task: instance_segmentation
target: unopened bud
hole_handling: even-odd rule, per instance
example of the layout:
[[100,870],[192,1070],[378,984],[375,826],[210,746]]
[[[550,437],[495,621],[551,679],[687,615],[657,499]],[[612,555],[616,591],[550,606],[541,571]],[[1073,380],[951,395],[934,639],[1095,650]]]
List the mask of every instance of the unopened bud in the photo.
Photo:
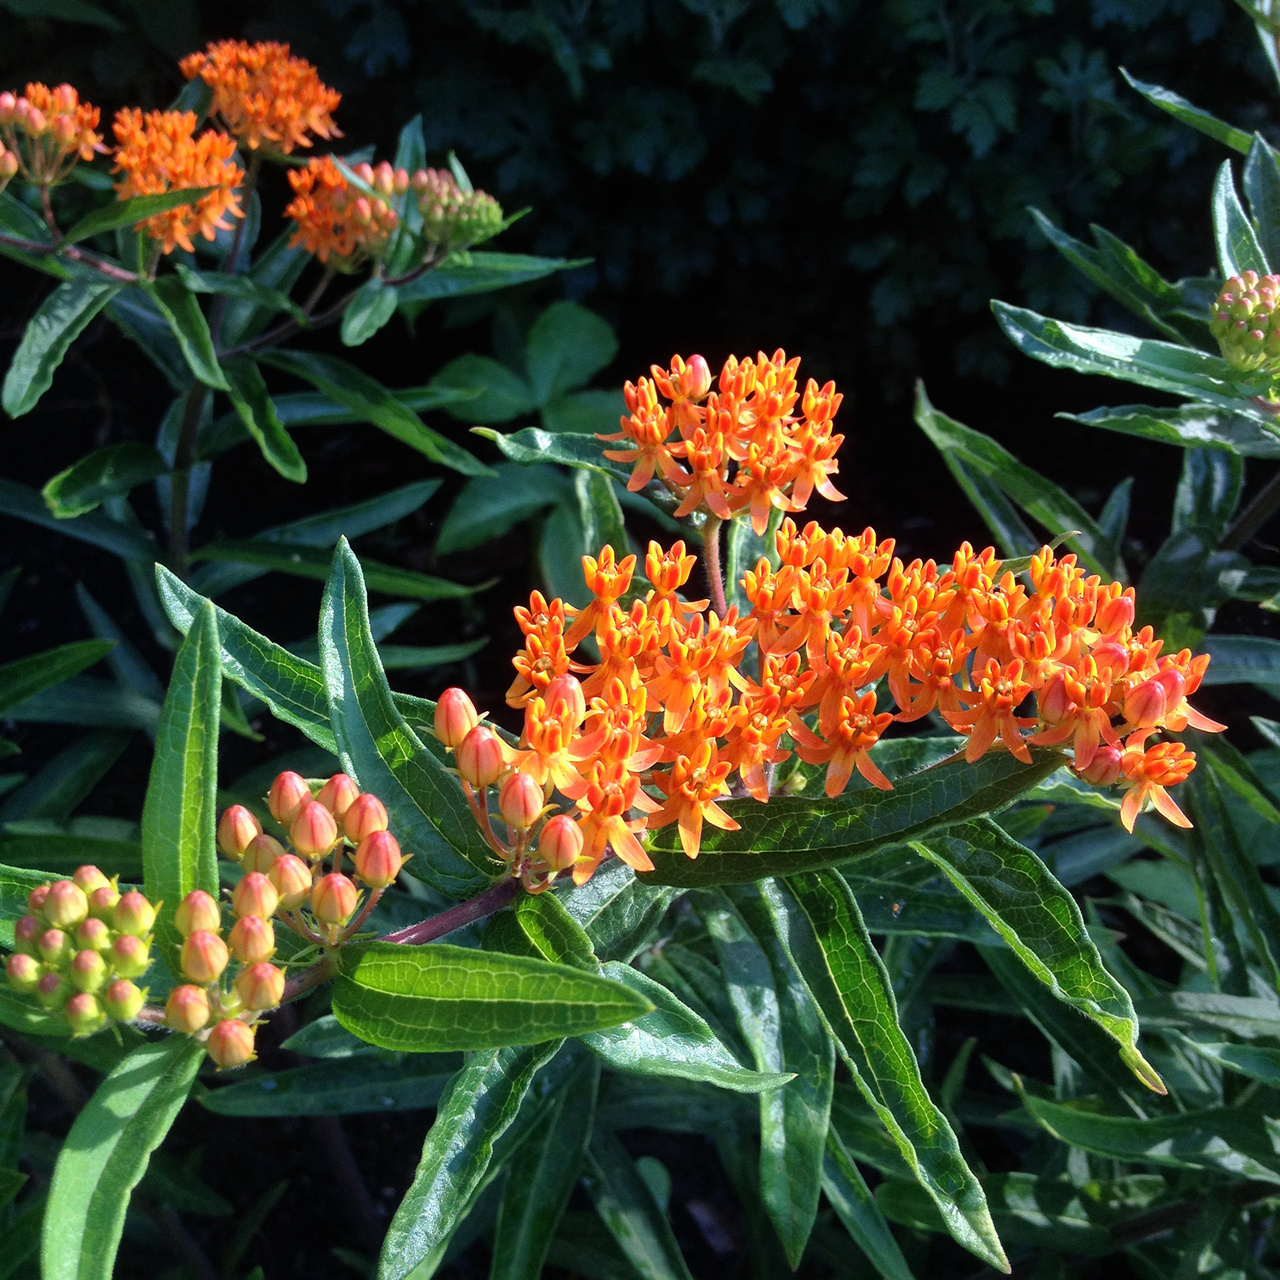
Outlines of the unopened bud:
[[209,1022],[210,1010],[208,995],[204,988],[192,985],[180,985],[172,990],[166,1003],[166,1023],[176,1031],[192,1034],[201,1030]]
[[1165,717],[1167,704],[1166,691],[1162,685],[1153,679],[1144,682],[1129,691],[1124,700],[1123,709],[1126,721],[1136,728],[1151,728],[1159,725]]
[[279,822],[286,826],[290,825],[304,805],[310,802],[312,798],[310,789],[305,780],[295,772],[285,771],[276,776],[272,784],[267,798],[270,814]]
[[312,889],[310,903],[312,912],[318,920],[331,925],[343,925],[357,909],[358,893],[355,884],[347,877],[339,873],[331,873],[321,878]]
[[709,392],[712,379],[711,371],[705,358],[698,354],[691,356],[680,379],[680,389],[687,398],[695,401],[703,399]]
[[254,1059],[254,1032],[248,1025],[236,1019],[227,1019],[218,1023],[211,1031],[205,1047],[210,1057],[220,1070],[233,1069],[244,1065]]
[[71,953],[71,941],[68,935],[62,930],[54,928],[45,930],[40,936],[37,943],[37,948],[40,958],[48,964],[57,965]]
[[40,935],[44,932],[46,927],[44,923],[39,917],[32,915],[27,915],[22,917],[16,922],[14,930],[15,938],[15,950],[33,956],[37,954]]
[[285,853],[272,867],[268,876],[279,897],[278,909],[289,911],[295,910],[308,900],[312,887],[312,874],[306,863],[294,855]]
[[124,979],[119,979],[108,986],[103,996],[103,1003],[108,1016],[117,1021],[128,1022],[136,1018],[145,1004],[146,994],[131,981]]
[[217,830],[217,843],[220,850],[228,857],[239,862],[250,842],[263,831],[255,815],[245,807],[240,805],[233,805],[224,812],[219,822]]
[[113,884],[108,884],[93,891],[89,898],[89,912],[92,917],[102,920],[107,923],[113,923],[115,910],[121,896],[117,888]]
[[28,105],[23,123],[26,132],[32,136],[41,136],[48,130],[48,120],[44,113],[35,107]]
[[267,873],[278,859],[286,853],[284,846],[273,837],[267,834],[260,834],[252,839],[246,847],[241,863],[246,872],[254,872]]
[[91,916],[80,924],[75,933],[75,942],[78,948],[105,953],[111,949],[111,931],[104,921]]
[[115,939],[111,952],[111,969],[121,977],[134,978],[142,976],[150,966],[151,960],[149,945],[145,939],[131,935],[124,935]]
[[479,716],[471,699],[462,688],[452,687],[442,693],[435,709],[434,726],[436,737],[446,748],[455,749],[479,722]]
[[1101,634],[1110,635],[1133,623],[1135,616],[1135,596],[1131,587],[1120,594],[1101,599],[1097,608],[1094,625]]
[[247,964],[256,964],[270,959],[275,951],[273,926],[269,920],[254,916],[245,916],[236,922],[227,938],[230,951],[237,961]]
[[377,831],[368,836],[358,846],[355,857],[355,870],[358,877],[371,888],[382,889],[393,883],[398,876],[404,860],[397,840],[387,831]]
[[110,885],[110,880],[98,867],[90,865],[83,865],[76,870],[72,878],[74,882],[88,898],[99,888]]
[[1037,705],[1040,717],[1046,724],[1055,725],[1061,722],[1072,710],[1073,705],[1066,689],[1065,677],[1062,672],[1056,672],[1037,694]]
[[221,911],[217,902],[212,896],[201,890],[194,890],[184,898],[175,912],[174,923],[178,931],[184,938],[200,929],[219,933],[221,926]]
[[338,830],[333,815],[321,804],[310,800],[299,810],[290,826],[290,838],[297,852],[307,858],[317,860],[325,856],[333,847],[338,837]]
[[337,821],[341,822],[348,808],[360,793],[359,789],[351,778],[342,772],[330,777],[316,796],[316,801],[325,807]]
[[52,886],[46,883],[32,889],[28,895],[28,911],[35,915],[42,915],[47,900]]
[[0,96],[0,125],[7,125],[14,121],[16,109],[16,96],[10,91],[4,91]]
[[269,877],[261,873],[250,873],[242,878],[233,893],[233,909],[238,917],[258,917],[265,920],[270,918],[276,911],[280,895]]
[[220,978],[230,960],[226,943],[215,934],[207,930],[200,930],[191,934],[183,943],[180,955],[181,968],[186,977],[195,983],[208,984]]
[[494,783],[506,767],[505,753],[501,741],[493,730],[482,724],[471,730],[456,750],[455,759],[458,771],[462,778],[475,787],[486,788]]
[[8,182],[15,177],[19,169],[18,157],[14,152],[5,150],[0,155],[0,181]]
[[108,976],[108,968],[103,956],[98,951],[83,950],[76,953],[72,958],[69,970],[69,977],[72,985],[82,992],[97,992],[105,983]]
[[95,995],[87,992],[78,992],[68,999],[63,1010],[64,1017],[76,1037],[86,1036],[101,1030],[107,1020],[106,1014]]
[[581,683],[575,676],[567,673],[556,678],[549,683],[543,695],[547,707],[553,716],[559,717],[565,709],[572,710],[574,727],[581,724],[586,714],[586,702]]
[[88,916],[88,898],[82,889],[71,880],[62,880],[54,883],[44,904],[44,915],[51,925],[60,928],[73,928]]
[[372,793],[363,793],[352,802],[343,817],[343,826],[347,839],[357,845],[375,831],[386,830],[389,824],[387,811],[381,801]]
[[1121,774],[1122,749],[1117,745],[1103,743],[1098,746],[1094,756],[1089,765],[1080,772],[1080,776],[1091,785],[1102,787],[1111,786],[1118,780]]
[[552,818],[544,825],[540,834],[538,849],[539,856],[553,871],[562,872],[573,867],[582,853],[584,842],[580,827],[567,815],[559,815]]
[[46,1010],[57,1011],[65,1005],[73,989],[64,977],[55,972],[46,972],[37,982],[36,992],[39,1002]]
[[285,975],[278,967],[265,962],[251,964],[236,980],[235,987],[246,1009],[258,1012],[274,1008],[279,1005],[283,996],[285,984]]
[[545,807],[545,799],[542,787],[528,773],[514,772],[508,776],[499,790],[498,803],[499,811],[503,820],[516,830],[526,830],[534,824]]
[[151,932],[156,918],[155,908],[141,892],[134,890],[126,893],[119,899],[114,911],[113,920],[116,930],[123,934],[142,938]]
[[24,953],[14,953],[9,956],[6,962],[6,975],[11,988],[22,993],[30,993],[35,991],[40,980],[41,970],[39,962],[31,955]]

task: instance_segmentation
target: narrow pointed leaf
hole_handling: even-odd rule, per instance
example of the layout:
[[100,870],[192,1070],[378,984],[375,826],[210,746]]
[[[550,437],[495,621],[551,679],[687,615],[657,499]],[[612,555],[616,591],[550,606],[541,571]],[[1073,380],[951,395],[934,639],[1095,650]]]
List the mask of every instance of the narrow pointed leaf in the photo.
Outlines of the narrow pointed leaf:
[[1252,222],[1257,232],[1260,245],[1268,261],[1280,262],[1280,158],[1260,134],[1254,133],[1244,170],[1243,182]]
[[833,1128],[828,1134],[822,1181],[824,1193],[846,1230],[884,1280],[914,1280],[911,1270],[871,1190],[836,1132]]
[[1268,458],[1280,457],[1280,431],[1252,417],[1203,404],[1159,408],[1150,406],[1131,405],[1095,409],[1082,414],[1060,414],[1056,416],[1087,425],[1181,447],[1214,448],[1249,456]]
[[579,470],[574,474],[574,490],[586,546],[593,549],[592,554],[597,554],[604,545],[611,545],[620,557],[625,554],[629,545],[622,511],[610,480],[598,472]]
[[1259,275],[1268,275],[1270,269],[1254,229],[1242,207],[1236,189],[1230,160],[1223,162],[1215,179],[1212,202],[1213,223],[1220,268],[1224,277],[1229,278],[1251,269]]
[[559,271],[570,270],[589,264],[592,259],[561,259],[482,251],[473,251],[457,255],[397,291],[401,305],[503,289],[540,279]]
[[1249,133],[1231,126],[1215,117],[1207,111],[1197,107],[1171,90],[1139,80],[1121,67],[1121,74],[1130,86],[1155,106],[1171,115],[1180,122],[1186,124],[1211,137],[1243,155],[1248,153],[1251,141]]
[[486,427],[475,427],[472,433],[493,441],[504,455],[511,461],[524,464],[553,462],[597,472],[625,483],[631,475],[631,466],[604,458],[602,450],[612,447],[595,436],[548,432],[539,428],[528,428],[505,434]]
[[157,549],[154,539],[139,527],[131,526],[109,518],[101,512],[92,512],[73,518],[55,516],[49,509],[39,491],[0,477],[0,513],[24,520],[109,551],[129,561],[142,562],[149,566],[156,561]]
[[165,276],[150,287],[150,294],[169,325],[191,371],[200,382],[217,390],[228,391],[228,384],[220,366],[208,323],[199,305],[196,295],[189,291],[177,276]]
[[97,639],[73,642],[45,652],[0,665],[0,713],[19,705],[36,694],[94,665],[105,657],[113,647],[112,642]]
[[397,290],[378,277],[371,277],[358,290],[343,314],[341,329],[341,340],[344,346],[353,347],[361,345],[376,334],[395,314],[397,307]]
[[282,424],[257,364],[248,358],[226,360],[223,368],[231,401],[242,422],[269,464],[284,477],[297,483],[304,483],[307,477],[307,467],[296,445]]
[[678,895],[676,889],[640,882],[632,869],[614,858],[602,866],[585,885],[573,887],[558,897],[568,912],[582,927],[591,941],[595,954],[602,960],[630,961],[639,951]]
[[72,244],[94,235],[139,223],[152,216],[194,202],[214,189],[209,187],[176,190],[153,195],[140,196],[127,200],[119,200],[94,211],[78,221],[64,234],[63,243]]
[[134,443],[121,443],[91,453],[48,481],[41,492],[50,511],[58,518],[73,518],[94,510],[107,498],[128,492],[135,487],[167,472],[170,466],[162,455],[151,446]]

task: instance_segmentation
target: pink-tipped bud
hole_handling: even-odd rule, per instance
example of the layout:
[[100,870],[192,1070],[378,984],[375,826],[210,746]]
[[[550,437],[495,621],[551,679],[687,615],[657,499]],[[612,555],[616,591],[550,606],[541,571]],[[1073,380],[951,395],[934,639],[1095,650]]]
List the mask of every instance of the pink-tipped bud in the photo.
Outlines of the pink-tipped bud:
[[330,777],[316,796],[316,801],[325,807],[340,824],[351,803],[360,795],[359,789],[351,778],[342,772]]
[[151,960],[149,945],[145,939],[131,935],[124,935],[116,938],[111,950],[111,968],[118,976],[126,978],[134,978],[142,976],[150,966]]
[[344,924],[355,912],[359,894],[354,883],[347,877],[339,873],[332,873],[321,878],[312,889],[310,902],[312,913],[325,924],[336,925]]
[[276,934],[270,920],[265,920],[258,916],[245,916],[233,924],[227,938],[227,944],[231,949],[231,953],[242,964],[257,964],[264,960],[270,960],[276,952]]
[[221,927],[221,912],[218,902],[209,894],[201,890],[194,890],[184,898],[175,912],[174,923],[178,931],[184,938],[199,930],[219,932]]
[[1091,785],[1102,787],[1111,786],[1119,779],[1121,772],[1122,749],[1116,744],[1100,743],[1088,767],[1080,771],[1080,776]]
[[73,928],[88,916],[88,899],[83,890],[71,880],[62,880],[54,883],[44,904],[44,915],[51,925],[60,928]]
[[547,687],[543,696],[547,707],[553,716],[559,717],[565,709],[573,712],[573,722],[575,727],[581,724],[586,714],[586,702],[581,683],[573,674],[564,674],[551,681]]
[[363,793],[352,802],[343,817],[343,826],[347,839],[358,845],[373,832],[387,829],[389,825],[388,813],[382,803],[373,793]]
[[194,983],[207,984],[217,981],[225,970],[230,958],[226,943],[211,931],[201,930],[193,933],[183,943],[180,955],[181,968],[186,977]]
[[6,975],[11,988],[24,994],[34,992],[41,978],[41,968],[39,962],[31,955],[24,953],[14,953],[6,960]]
[[83,865],[74,872],[72,880],[88,898],[99,888],[110,885],[110,880],[98,867],[90,865]]
[[82,992],[95,992],[105,985],[108,975],[107,963],[99,951],[83,950],[75,953],[70,963],[69,976],[72,985]]
[[269,919],[275,912],[279,903],[280,895],[268,875],[260,873],[250,873],[242,878],[233,893],[233,909],[238,917],[258,917],[264,920]]
[[1153,680],[1160,684],[1165,693],[1166,703],[1166,708],[1171,711],[1182,703],[1187,693],[1187,682],[1181,671],[1173,666],[1165,666]]
[[479,716],[472,701],[463,689],[451,686],[442,693],[435,709],[434,728],[436,736],[443,745],[452,750],[458,747],[465,738],[479,722]]
[[17,155],[11,151],[2,151],[0,155],[0,181],[6,182],[12,180],[19,171],[19,161]]
[[250,842],[262,832],[262,827],[255,815],[245,807],[240,805],[233,805],[224,812],[219,822],[217,830],[217,847],[230,859],[240,861]]
[[365,884],[374,889],[386,888],[396,880],[404,861],[398,841],[387,831],[377,831],[365,838],[358,846],[355,857],[355,873]]
[[119,899],[114,911],[113,920],[116,930],[122,934],[140,937],[148,935],[153,928],[156,916],[155,908],[141,892],[134,890],[126,893]]
[[210,1018],[210,1006],[207,992],[201,987],[190,985],[180,985],[172,990],[166,1003],[166,1022],[173,1030],[192,1035],[204,1028]]
[[220,1070],[233,1069],[244,1065],[254,1059],[254,1032],[248,1025],[236,1019],[228,1019],[218,1023],[211,1031],[205,1047],[210,1057]]
[[61,1010],[74,990],[64,977],[55,972],[46,972],[37,982],[36,993],[40,1003],[46,1010],[53,1011]]
[[703,356],[696,354],[691,356],[680,379],[680,389],[687,398],[694,400],[700,400],[708,394],[712,380],[711,370]]
[[91,916],[80,924],[75,933],[76,947],[103,953],[109,952],[112,944],[111,931],[104,921]]
[[61,148],[65,149],[71,146],[78,135],[78,130],[75,120],[68,116],[59,116],[54,120],[53,130],[55,138]]
[[43,931],[37,942],[37,948],[40,958],[47,964],[56,965],[62,962],[71,952],[71,939],[63,930],[54,928]]
[[269,810],[273,818],[285,826],[289,826],[302,808],[312,800],[311,791],[305,780],[295,772],[285,771],[276,776],[272,784],[267,799]]
[[44,113],[37,108],[28,105],[23,123],[26,132],[32,136],[41,136],[48,130],[48,120]]
[[108,986],[103,996],[103,1005],[108,1015],[116,1021],[129,1022],[136,1018],[145,1004],[147,994],[127,979],[119,979]]
[[1094,626],[1102,635],[1111,635],[1119,631],[1126,625],[1131,626],[1135,618],[1135,595],[1133,589],[1129,588],[1121,594],[1100,601],[1095,616]]
[[63,1009],[63,1016],[71,1028],[74,1037],[79,1037],[90,1035],[102,1029],[108,1019],[95,995],[87,992],[77,992],[68,999]]
[[1059,723],[1071,712],[1073,705],[1067,692],[1064,673],[1058,672],[1053,675],[1047,683],[1037,694],[1037,704],[1040,717],[1046,724],[1055,725]]
[[545,807],[543,788],[528,774],[521,772],[513,772],[506,779],[499,790],[498,805],[502,819],[516,830],[526,830],[535,823]]
[[10,91],[4,91],[0,96],[0,125],[10,124],[15,120],[16,104],[16,96]]
[[89,898],[89,912],[92,917],[102,920],[108,924],[113,923],[115,910],[121,896],[117,888],[113,884],[108,884],[93,891]]
[[484,725],[479,725],[470,731],[456,750],[455,759],[458,771],[462,778],[475,787],[484,788],[493,784],[505,769],[506,761],[502,742],[493,730]]
[[235,981],[236,992],[240,997],[245,1008],[257,1012],[268,1010],[278,1006],[283,996],[285,984],[285,975],[278,967],[265,962],[252,963]]
[[31,890],[28,896],[28,911],[35,915],[43,915],[43,910],[51,889],[51,884],[45,883]]
[[1130,690],[1124,700],[1123,708],[1125,719],[1136,728],[1153,728],[1163,722],[1167,707],[1167,696],[1163,686],[1153,679],[1146,681]]
[[290,826],[290,838],[297,852],[308,859],[317,860],[325,856],[333,847],[338,837],[338,829],[332,814],[321,804],[310,800],[299,810]]
[[284,855],[286,851],[279,841],[267,834],[260,834],[251,840],[245,850],[241,864],[247,873],[257,872],[266,874],[278,859]]
[[552,818],[544,825],[540,834],[538,849],[539,856],[553,871],[562,872],[573,867],[581,855],[584,843],[581,828],[567,815],[559,815]]
[[311,895],[311,868],[301,859],[287,852],[271,869],[267,876],[280,896],[279,911],[296,911]]
[[38,947],[39,939],[46,927],[44,923],[39,917],[32,915],[27,915],[22,917],[16,922],[14,930],[15,936],[15,950],[19,952],[34,956],[38,953]]

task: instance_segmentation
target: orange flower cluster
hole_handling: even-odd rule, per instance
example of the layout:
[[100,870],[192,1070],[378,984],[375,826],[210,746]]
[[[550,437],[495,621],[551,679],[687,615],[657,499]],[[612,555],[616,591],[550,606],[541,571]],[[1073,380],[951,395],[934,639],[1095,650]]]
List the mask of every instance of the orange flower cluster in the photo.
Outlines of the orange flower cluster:
[[[644,564],[649,590],[633,593],[634,555],[619,562],[610,546],[582,563],[594,601],[581,611],[536,593],[515,615],[525,637],[507,703],[525,710],[524,732],[514,748],[480,720],[463,690],[448,689],[437,706],[436,735],[449,748],[486,841],[531,891],[542,891],[564,871],[585,883],[609,850],[639,871],[653,868],[637,834],[676,822],[685,854],[697,857],[704,822],[732,831],[738,824],[718,803],[732,793],[768,802],[772,768],[795,753],[808,765],[824,766],[827,796],[843,793],[855,769],[876,788],[893,788],[869,753],[893,721],[911,722],[934,711],[968,740],[963,756],[971,763],[995,748],[1031,764],[1030,745],[1071,747],[1074,770],[1094,785],[1124,784],[1122,819],[1128,830],[1147,801],[1179,826],[1190,824],[1165,790],[1190,774],[1195,758],[1180,742],[1145,743],[1156,730],[1222,729],[1187,705],[1209,661],[1185,651],[1166,657],[1150,628],[1134,631],[1134,589],[1104,583],[1046,547],[1031,558],[1027,586],[988,550],[962,545],[948,569],[917,560],[905,565],[870,528],[856,537],[785,519],[776,537],[779,566],[762,559],[742,579],[752,611],[704,612],[707,602],[682,599],[695,559],[679,541],[668,552],[651,542]],[[580,662],[573,651],[593,633],[601,661]],[[875,686],[884,679],[897,710],[879,710]],[[508,837],[498,836],[490,819],[490,786]],[[556,792],[573,812],[550,817]],[[754,642],[754,672],[742,667]]]
[[800,358],[787,359],[781,348],[770,358],[760,351],[755,359],[730,357],[722,367],[716,392],[711,390],[711,372],[703,356],[673,357],[669,370],[651,366],[652,377],[623,387],[630,417],[622,417],[618,434],[597,437],[608,442],[626,441],[628,448],[604,450],[606,458],[634,465],[627,488],[639,492],[656,476],[681,501],[675,515],[686,516],[700,508],[721,521],[748,509],[756,533],[764,534],[773,507],[785,512],[803,511],[814,489],[832,501],[844,498],[829,480],[839,469],[834,456],[844,437],[833,433],[832,422],[842,400],[832,381],[821,387],[811,378],[802,393],[795,378]]
[[178,65],[188,81],[198,76],[213,90],[212,112],[220,116],[227,130],[250,149],[290,155],[297,147],[311,147],[311,134],[325,139],[342,136],[332,117],[342,96],[322,83],[313,64],[291,55],[289,45],[273,42],[250,43],[228,40],[210,43],[205,52],[188,55]]
[[393,170],[384,162],[375,169],[365,163],[352,171],[378,194],[369,195],[352,184],[330,156],[312,158],[305,168],[290,170],[287,176],[296,196],[284,211],[298,226],[289,244],[303,246],[325,263],[335,258],[334,268],[350,272],[369,258],[376,258],[385,252],[400,221],[385,197],[406,192],[410,178],[404,170]]
[[194,201],[143,219],[136,227],[158,242],[167,255],[177,246],[193,252],[192,236],[197,233],[212,242],[218,229],[230,230],[227,216],[244,217],[236,190],[244,177],[244,171],[234,163],[235,140],[211,129],[196,137],[197,118],[193,112],[143,112],[135,108],[124,108],[117,113],[112,127],[117,140],[115,171],[124,175],[115,186],[120,199],[195,188],[214,188]]
[[0,181],[6,181],[19,172],[29,181],[39,186],[52,186],[63,180],[78,160],[91,160],[95,154],[105,150],[101,134],[96,132],[100,117],[99,108],[80,101],[78,93],[70,84],[61,84],[52,89],[41,83],[29,83],[21,96],[8,92],[0,93],[0,133],[8,147],[0,146]]

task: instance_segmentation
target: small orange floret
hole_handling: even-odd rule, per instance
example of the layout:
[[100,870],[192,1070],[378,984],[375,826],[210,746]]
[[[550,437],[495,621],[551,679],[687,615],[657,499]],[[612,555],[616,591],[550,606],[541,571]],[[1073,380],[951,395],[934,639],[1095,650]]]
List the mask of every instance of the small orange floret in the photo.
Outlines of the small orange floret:
[[66,83],[51,88],[37,81],[26,85],[22,96],[9,92],[0,93],[0,135],[8,146],[7,154],[0,145],[0,178],[7,180],[20,171],[28,181],[41,186],[52,186],[63,180],[79,160],[87,161],[106,150],[98,129],[100,110],[80,100],[76,88]]
[[1164,788],[1183,782],[1195,768],[1196,757],[1183,743],[1164,741],[1144,749],[1147,730],[1130,737],[1121,759],[1121,769],[1128,786],[1121,808],[1121,820],[1127,831],[1132,832],[1137,817],[1149,798],[1155,809],[1178,827],[1189,828],[1192,824]]
[[326,264],[333,257],[339,260],[332,265],[351,271],[367,257],[377,257],[385,251],[398,224],[397,215],[381,197],[365,195],[349,181],[331,156],[311,158],[303,169],[290,169],[287,176],[296,197],[286,206],[285,214],[294,220],[297,229],[290,241],[291,248],[300,244]]

